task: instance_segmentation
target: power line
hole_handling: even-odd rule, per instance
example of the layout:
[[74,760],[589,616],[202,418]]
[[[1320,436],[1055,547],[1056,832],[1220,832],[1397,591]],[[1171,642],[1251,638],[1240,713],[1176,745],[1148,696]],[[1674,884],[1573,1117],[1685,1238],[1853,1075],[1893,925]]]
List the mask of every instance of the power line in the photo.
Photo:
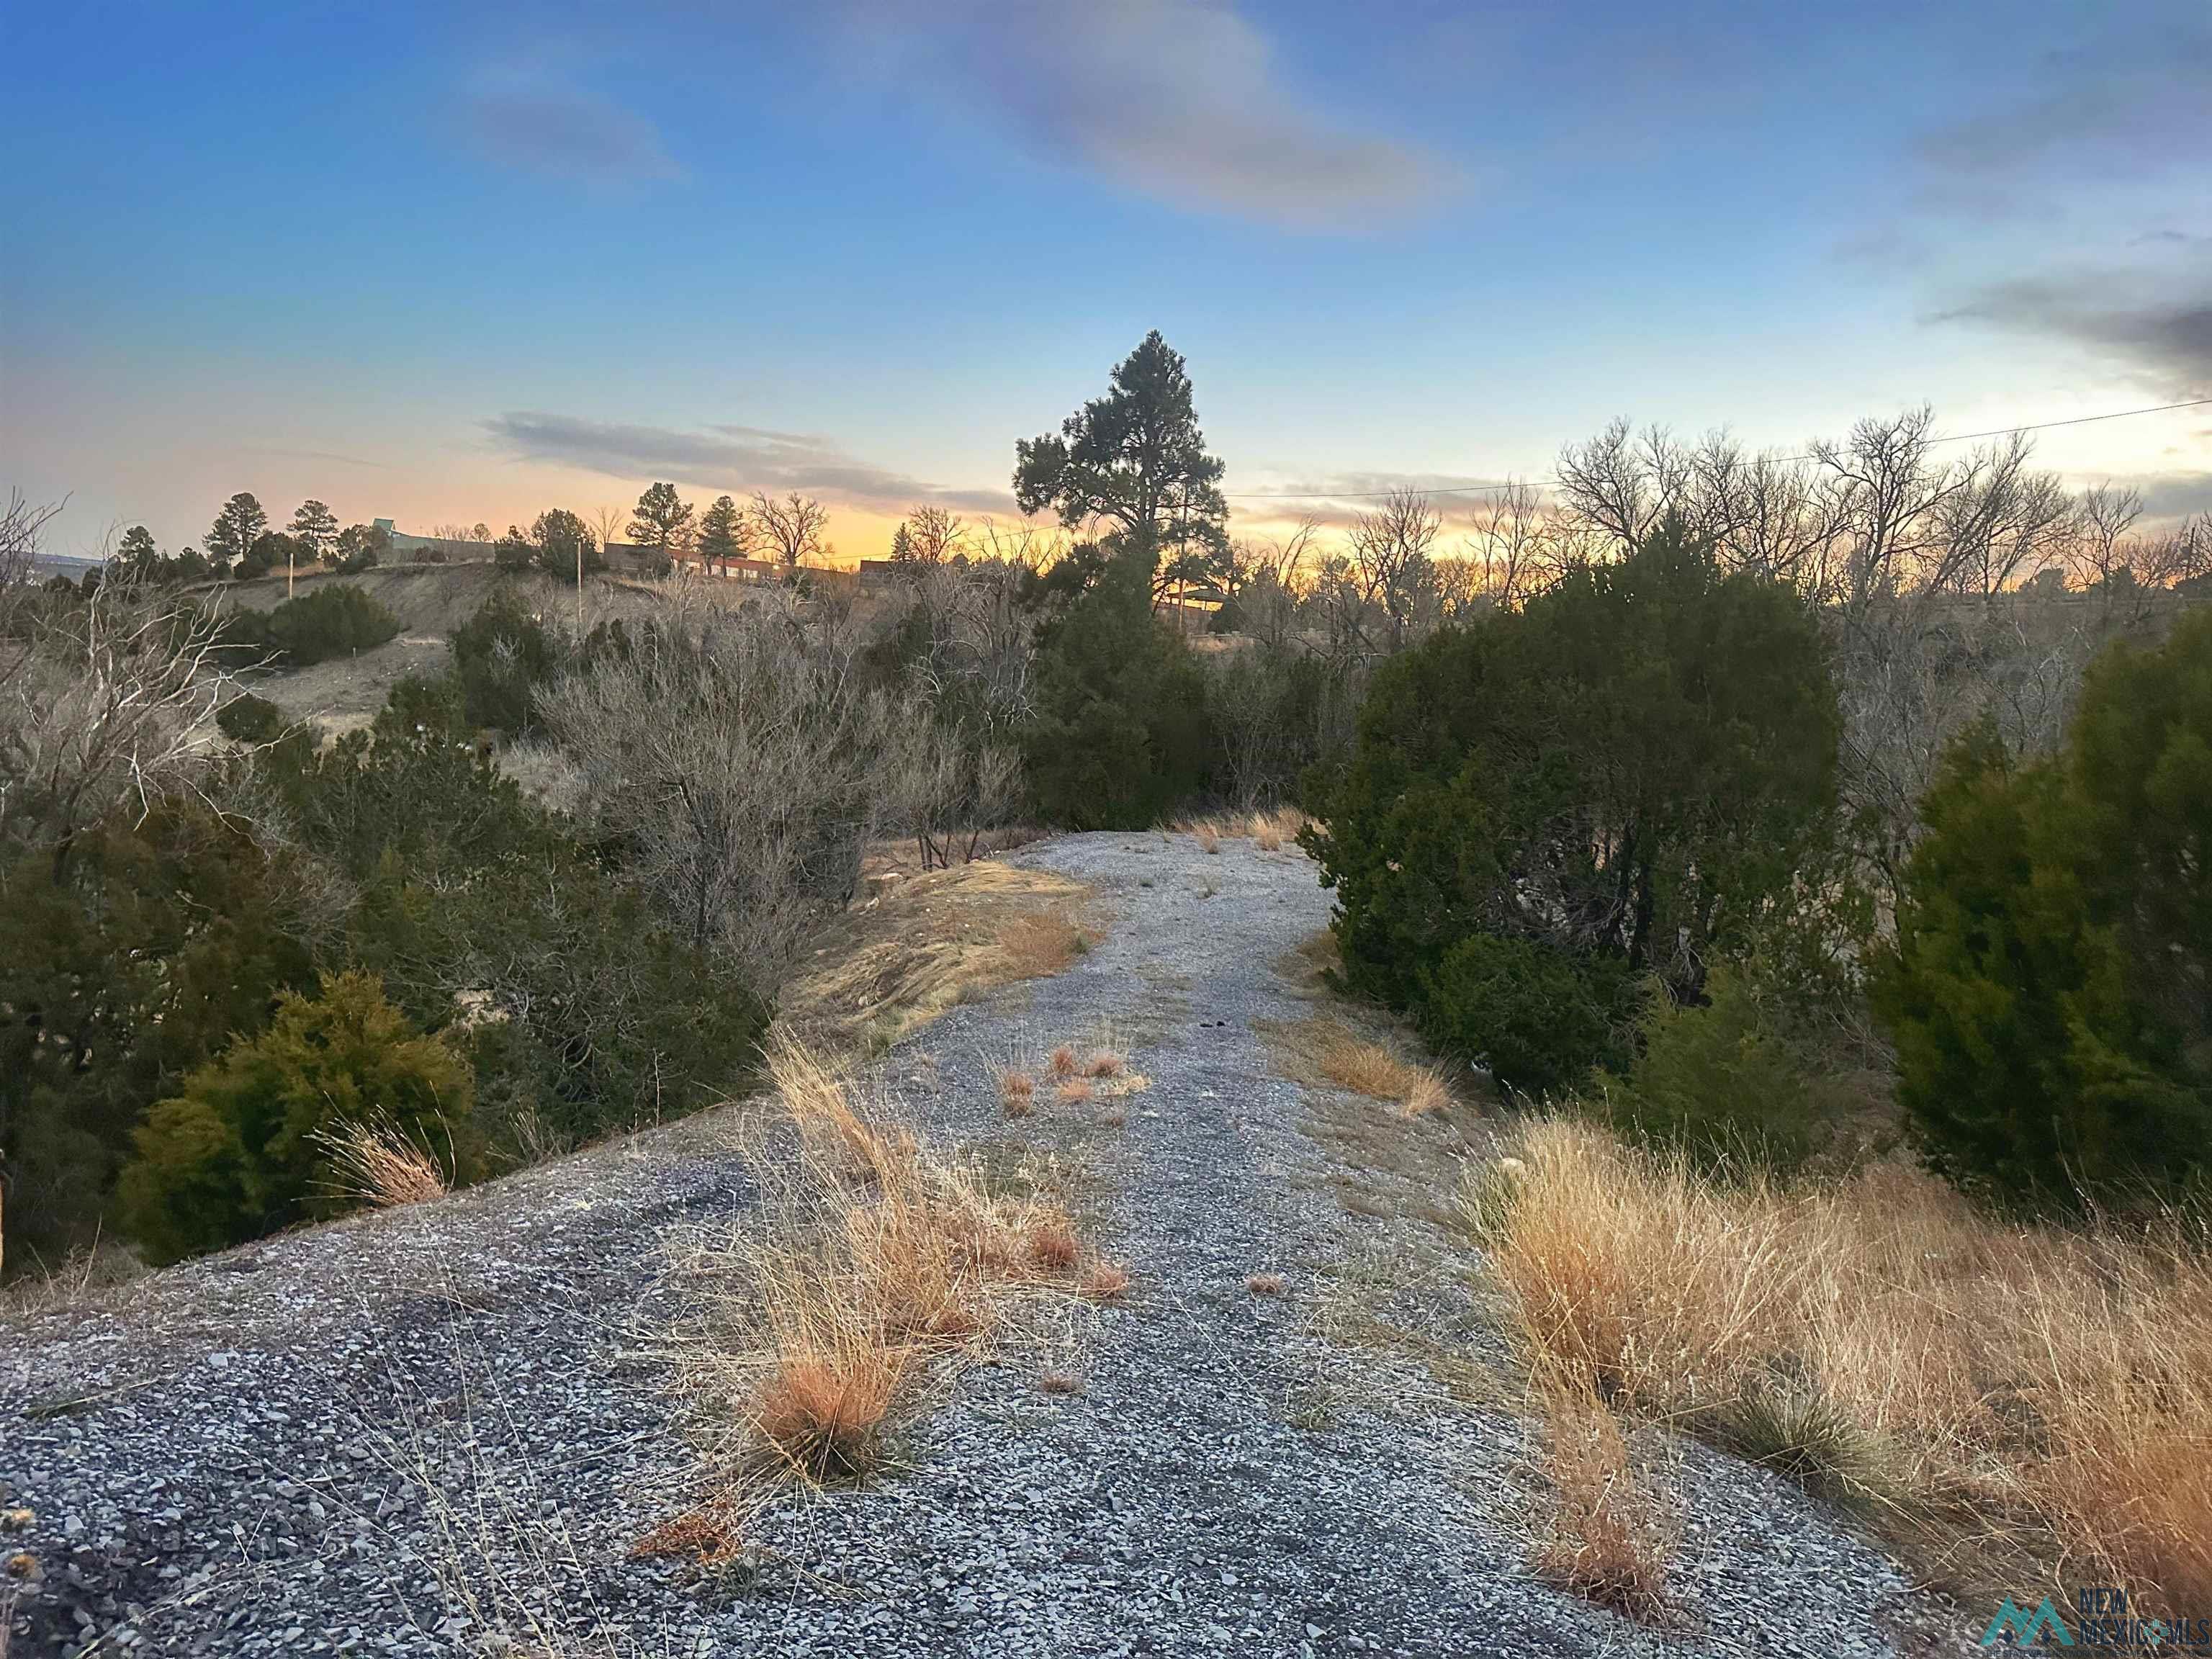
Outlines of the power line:
[[[2005,436],[2176,410],[2212,406],[2212,397],[2153,406],[2033,423],[2006,428],[1938,436],[1928,440],[1931,445]],[[1395,489],[1308,492],[1270,491],[1224,492],[1225,500],[1330,501],[1381,498],[1397,493]],[[1416,490],[1424,495],[1502,494],[1518,486],[1510,483],[1492,485],[1443,487]],[[1777,458],[1785,463],[1815,459],[1808,453]],[[1530,481],[1554,485],[1559,482],[1555,477]]]

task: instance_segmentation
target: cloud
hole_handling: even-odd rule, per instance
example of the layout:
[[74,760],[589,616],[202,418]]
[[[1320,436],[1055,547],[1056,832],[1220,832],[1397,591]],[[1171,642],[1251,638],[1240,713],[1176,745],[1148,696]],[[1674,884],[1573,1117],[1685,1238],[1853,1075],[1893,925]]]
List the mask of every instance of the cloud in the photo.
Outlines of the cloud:
[[467,93],[462,112],[467,133],[482,153],[497,163],[574,182],[594,185],[633,183],[673,177],[680,171],[663,147],[659,131],[650,121],[558,75],[538,69],[507,69],[489,74]]
[[2068,47],[2041,55],[2012,95],[1990,108],[1925,134],[1916,146],[1922,160],[1938,170],[1985,177],[2060,170],[2112,177],[2121,182],[2189,164],[2212,153],[2212,126],[2204,117],[2204,86],[2212,75],[2212,28],[2200,6],[2171,7],[2164,17],[2118,7],[2100,19],[2105,27]]
[[1316,109],[1282,77],[1269,40],[1224,0],[1086,0],[1079,5],[1038,5],[1032,0],[945,0],[923,15],[896,0],[848,0],[843,12],[853,33],[879,55],[906,58],[909,80],[946,87],[961,103],[994,114],[1031,151],[1055,162],[1084,167],[1120,187],[1192,211],[1220,213],[1305,231],[1348,229],[1383,223],[1429,204],[1453,181],[1442,164],[1409,144],[1353,131]]
[[828,437],[725,423],[688,431],[653,426],[610,422],[540,412],[504,413],[481,423],[497,446],[516,460],[562,465],[629,480],[661,479],[721,492],[800,490],[848,505],[884,511],[902,511],[918,504],[934,504],[978,513],[1015,513],[1012,495],[1004,491],[948,489],[854,458]]
[[249,445],[241,447],[243,453],[326,462],[374,470],[391,470],[387,463],[332,452],[269,446]]
[[1984,287],[1931,319],[1938,322],[1977,321],[2016,332],[2064,339],[2136,370],[2181,397],[2204,395],[2212,386],[2212,284],[2201,276],[2187,287],[2160,280],[2154,273],[2084,270],[2059,276],[2007,280]]
[[2112,481],[2136,488],[2142,501],[2144,521],[2154,524],[2179,520],[2203,513],[2212,512],[2212,471],[2155,473]]
[[1491,507],[1505,480],[1494,477],[1417,471],[1355,471],[1311,477],[1289,477],[1271,483],[1253,483],[1249,491],[1227,490],[1230,504],[1238,521],[1291,524],[1310,517],[1326,527],[1348,526],[1360,514],[1376,509],[1383,493],[1402,488],[1429,494],[1431,505],[1448,528],[1470,526]]

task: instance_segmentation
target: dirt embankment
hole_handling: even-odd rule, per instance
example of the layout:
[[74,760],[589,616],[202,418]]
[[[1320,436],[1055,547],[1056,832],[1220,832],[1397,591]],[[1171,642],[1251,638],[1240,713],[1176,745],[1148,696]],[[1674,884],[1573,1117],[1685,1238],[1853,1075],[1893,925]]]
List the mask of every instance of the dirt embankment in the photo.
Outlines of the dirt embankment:
[[[449,637],[499,591],[513,591],[531,611],[572,627],[576,613],[575,589],[538,571],[504,572],[488,561],[460,563],[394,565],[349,574],[320,570],[295,574],[289,592],[299,598],[331,586],[357,586],[392,613],[400,622],[400,634],[382,647],[310,666],[251,678],[247,688],[276,703],[295,720],[313,720],[327,730],[339,732],[367,723],[386,700],[393,685],[408,675],[435,676],[447,666]],[[665,604],[663,594],[650,585],[617,578],[593,577],[586,585],[585,617],[589,626],[610,618],[651,616]],[[282,572],[256,580],[210,586],[201,591],[221,605],[258,611],[270,610],[288,598],[288,580]]]

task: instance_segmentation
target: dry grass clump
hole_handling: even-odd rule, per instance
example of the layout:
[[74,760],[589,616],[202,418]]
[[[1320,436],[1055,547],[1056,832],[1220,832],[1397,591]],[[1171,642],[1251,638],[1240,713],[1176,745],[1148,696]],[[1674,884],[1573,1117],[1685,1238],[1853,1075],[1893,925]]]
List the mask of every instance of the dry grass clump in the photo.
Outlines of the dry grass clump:
[[1066,915],[1046,911],[1015,917],[1000,927],[996,944],[1010,979],[1025,979],[1048,976],[1060,973],[1091,947],[1091,937]]
[[1009,1118],[1029,1116],[1033,1107],[1036,1081],[1027,1072],[1016,1069],[1006,1069],[997,1073],[997,1083],[1004,1111]]
[[1055,1370],[1048,1370],[1039,1376],[1036,1385],[1040,1392],[1051,1395],[1067,1396],[1081,1393],[1083,1387],[1080,1379],[1068,1373]]
[[1033,1224],[1029,1232],[1028,1245],[1030,1259],[1049,1273],[1061,1274],[1071,1272],[1079,1263],[1081,1254],[1079,1243],[1072,1230],[1062,1222],[1046,1219]]
[[753,1426],[762,1443],[805,1477],[818,1482],[861,1474],[873,1465],[878,1435],[898,1389],[902,1373],[913,1357],[911,1348],[865,1340],[848,1345],[846,1352],[810,1352],[802,1348],[780,1357],[776,1368],[755,1390]]
[[1054,1078],[1065,1079],[1075,1077],[1079,1068],[1077,1051],[1073,1045],[1063,1043],[1055,1048],[1048,1058],[1049,1069]]
[[1057,1099],[1064,1104],[1077,1104],[1090,1101],[1094,1097],[1095,1088],[1091,1080],[1084,1077],[1071,1077],[1060,1083],[1055,1091]]
[[1455,1098],[1442,1071],[1434,1066],[1423,1066],[1405,1058],[1389,1044],[1366,1036],[1342,1020],[1324,1016],[1286,1025],[1268,1024],[1263,1031],[1287,1052],[1298,1073],[1369,1097],[1396,1103],[1407,1117],[1440,1114],[1449,1109]]
[[892,1042],[984,988],[1060,972],[1087,948],[1091,937],[1084,926],[1090,890],[1068,878],[985,859],[945,869],[890,878],[831,924],[814,957],[784,990],[779,1003],[787,1018],[813,1041],[842,1052]]
[[769,1043],[769,1070],[800,1145],[797,1164],[762,1154],[751,1161],[767,1191],[767,1224],[753,1224],[726,1246],[693,1258],[709,1307],[707,1320],[682,1352],[684,1382],[723,1441],[721,1461],[735,1490],[792,1480],[820,1483],[865,1474],[878,1459],[884,1431],[942,1362],[969,1354],[988,1340],[1018,1334],[1024,1304],[1084,1294],[1087,1255],[1057,1201],[1032,1191],[1013,1195],[993,1187],[979,1170],[930,1158],[910,1133],[873,1111],[819,1056],[779,1025]]
[[1126,1270],[1110,1262],[1101,1261],[1093,1263],[1079,1281],[1079,1293],[1091,1301],[1103,1303],[1118,1301],[1127,1293],[1131,1283],[1131,1277]]
[[1296,808],[1284,807],[1269,811],[1216,814],[1180,820],[1169,826],[1172,831],[1191,835],[1206,854],[1218,853],[1223,840],[1249,839],[1262,851],[1275,851],[1288,844],[1295,844],[1298,833],[1311,821],[1306,814]]
[[1248,1291],[1256,1297],[1279,1297],[1285,1294],[1286,1286],[1285,1279],[1279,1273],[1253,1273],[1247,1276],[1245,1282]]
[[1101,1048],[1092,1051],[1082,1065],[1082,1075],[1094,1079],[1109,1079],[1121,1076],[1127,1069],[1125,1057],[1111,1049]]
[[349,1199],[377,1208],[398,1207],[444,1197],[449,1190],[442,1170],[433,1157],[392,1127],[372,1122],[343,1122],[310,1136],[322,1148],[328,1186]]
[[682,1511],[648,1531],[634,1542],[628,1553],[630,1560],[682,1559],[711,1568],[724,1565],[738,1559],[744,1551],[739,1519],[726,1504],[713,1503]]
[[1666,1576],[1679,1542],[1679,1527],[1666,1498],[1634,1467],[1620,1419],[1589,1388],[1556,1379],[1539,1392],[1544,1436],[1544,1468],[1553,1492],[1549,1531],[1536,1551],[1535,1568],[1545,1579],[1641,1623],[1661,1624],[1668,1612]]
[[1709,1182],[1678,1162],[1630,1150],[1596,1127],[1556,1118],[1527,1126],[1510,1162],[1473,1173],[1464,1194],[1539,1379],[1589,1388],[1621,1410],[1685,1424],[1867,1512],[1968,1577],[2039,1562],[2049,1571],[2130,1585],[2146,1613],[2179,1616],[2212,1601],[2212,1255],[2180,1216],[2148,1226],[2022,1227],[1988,1218],[1931,1177],[1898,1165],[1875,1165],[1839,1180],[1785,1188],[1753,1174],[1735,1186]]
[[1401,1103],[1407,1117],[1419,1117],[1443,1113],[1451,1106],[1453,1096],[1440,1070],[1433,1066],[1419,1069],[1408,1085]]
[[[112,1240],[97,1239],[51,1267],[33,1258],[33,1266],[0,1284],[0,1315],[31,1316],[59,1307],[80,1304],[94,1295],[131,1283],[150,1271],[132,1249]],[[0,1529],[4,1529],[4,1516],[0,1516]]]

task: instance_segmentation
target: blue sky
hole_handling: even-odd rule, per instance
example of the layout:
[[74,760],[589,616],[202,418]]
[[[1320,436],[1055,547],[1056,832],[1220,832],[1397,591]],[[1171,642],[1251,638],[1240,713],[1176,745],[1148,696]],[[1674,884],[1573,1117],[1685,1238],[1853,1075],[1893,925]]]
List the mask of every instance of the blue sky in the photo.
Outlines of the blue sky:
[[[836,0],[822,4],[84,3],[6,9],[12,96],[0,119],[20,235],[0,271],[0,485],[70,502],[58,539],[74,548],[141,520],[167,546],[194,538],[235,489],[285,513],[304,495],[413,527],[626,502],[655,477],[696,495],[799,486],[826,496],[841,550],[870,554],[909,501],[1003,512],[1014,439],[1052,428],[1151,326],[1189,357],[1203,421],[1236,489],[1327,490],[1543,474],[1559,447],[1619,415],[1792,447],[1863,415],[1928,401],[1959,431],[2212,394],[2212,6],[2150,1],[1859,5],[1206,3],[1194,0]],[[2168,511],[2212,503],[2212,409],[2051,433],[2042,455],[2075,477],[2133,478]]]

